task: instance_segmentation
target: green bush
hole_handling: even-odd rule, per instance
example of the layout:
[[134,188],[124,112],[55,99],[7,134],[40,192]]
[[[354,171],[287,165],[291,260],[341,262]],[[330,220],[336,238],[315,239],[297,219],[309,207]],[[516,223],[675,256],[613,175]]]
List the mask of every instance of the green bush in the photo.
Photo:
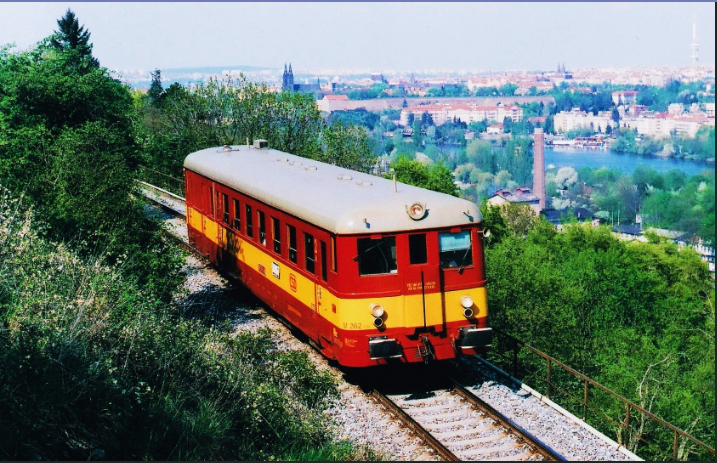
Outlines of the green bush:
[[303,352],[278,350],[269,330],[231,336],[228,330],[207,328],[198,321],[179,318],[179,311],[150,296],[136,281],[129,280],[101,254],[92,258],[80,257],[65,246],[39,237],[30,211],[24,211],[5,193],[0,203],[0,459],[20,460],[41,459],[108,459],[119,460],[152,459],[176,460],[215,459],[247,460],[314,456],[318,458],[359,458],[372,455],[349,444],[333,443],[326,420],[319,411],[338,396],[333,378],[326,372],[317,372]]

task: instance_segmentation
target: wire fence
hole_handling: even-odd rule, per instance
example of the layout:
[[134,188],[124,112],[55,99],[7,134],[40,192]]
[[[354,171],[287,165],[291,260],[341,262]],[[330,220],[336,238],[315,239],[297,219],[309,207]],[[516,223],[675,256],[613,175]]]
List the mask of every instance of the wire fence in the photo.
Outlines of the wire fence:
[[492,349],[488,355],[488,360],[517,379],[529,385],[545,396],[585,421],[608,436],[614,436],[618,443],[646,460],[715,461],[715,449],[707,444],[655,415],[651,412],[544,353],[504,332],[494,328],[495,336]]
[[150,184],[161,188],[182,197],[186,197],[184,189],[184,180],[177,178],[156,170],[143,166],[139,166],[137,180],[143,181]]

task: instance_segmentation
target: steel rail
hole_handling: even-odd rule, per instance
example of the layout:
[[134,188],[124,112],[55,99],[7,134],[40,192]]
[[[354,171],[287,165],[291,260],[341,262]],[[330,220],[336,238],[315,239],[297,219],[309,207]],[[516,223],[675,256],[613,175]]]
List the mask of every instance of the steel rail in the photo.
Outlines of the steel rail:
[[462,461],[457,456],[440,442],[428,431],[390,399],[375,389],[372,394],[378,401],[393,413],[420,437],[426,441],[430,447],[434,449],[443,458],[447,461]]
[[[146,198],[156,203],[165,210],[175,215],[180,215],[186,217],[186,199],[182,197],[156,186],[139,180],[134,180],[139,186],[140,193]],[[171,202],[183,204],[185,208],[184,211],[172,207]],[[157,197],[167,199],[167,203],[162,201]],[[152,193],[158,197],[151,196],[151,194],[147,194],[147,192]]]
[[542,442],[536,437],[508,418],[496,410],[491,406],[464,387],[453,378],[448,379],[453,383],[454,391],[469,402],[475,407],[504,427],[511,433],[531,448],[534,452],[539,454],[549,461],[565,461],[567,460],[551,448]]

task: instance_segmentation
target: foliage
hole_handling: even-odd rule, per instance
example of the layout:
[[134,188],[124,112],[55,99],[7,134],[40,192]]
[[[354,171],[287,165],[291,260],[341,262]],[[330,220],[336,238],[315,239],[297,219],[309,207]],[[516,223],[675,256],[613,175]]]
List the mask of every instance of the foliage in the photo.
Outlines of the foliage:
[[355,170],[365,172],[375,163],[375,159],[372,155],[365,127],[350,125],[344,125],[343,123],[337,122],[325,128],[321,134],[321,150],[314,158],[320,161],[329,163]]
[[690,238],[696,235],[705,243],[709,245],[714,243],[715,194],[714,190],[715,180],[714,173],[707,171],[689,178],[679,170],[674,169],[662,174],[643,165],[637,165],[631,177],[624,175],[617,170],[581,168],[578,174],[580,181],[570,188],[571,199],[581,201],[583,205],[596,211],[602,210],[609,214],[611,223],[633,223],[636,214],[641,213],[644,227],[656,227],[683,232]]
[[159,69],[155,69],[155,70],[151,72],[151,82],[149,90],[147,92],[147,97],[152,105],[159,106],[160,102],[161,96],[164,90],[162,86],[161,79],[161,72]]
[[[373,164],[373,156],[366,148],[369,142],[366,131],[339,123],[335,129],[325,124],[316,106],[312,96],[296,92],[273,93],[266,85],[253,83],[242,77],[221,81],[214,79],[199,85],[191,91],[178,85],[170,87],[161,97],[162,104],[159,112],[139,102],[142,117],[137,128],[147,155],[147,163],[170,175],[181,177],[184,158],[191,152],[209,147],[223,145],[240,145],[260,138],[268,140],[272,148],[301,156],[317,159],[346,167],[360,167]],[[340,148],[336,153],[330,149]]]
[[404,156],[400,156],[390,165],[394,170],[397,181],[408,184],[451,195],[457,196],[456,188],[453,182],[451,171],[442,164],[436,164],[427,166],[416,160],[412,160]]
[[0,178],[11,190],[25,193],[25,203],[33,206],[49,225],[47,233],[58,240],[72,240],[74,248],[85,253],[104,252],[111,261],[125,260],[123,270],[159,297],[168,298],[178,281],[178,257],[161,237],[158,225],[145,219],[140,204],[130,195],[134,188],[132,177],[140,158],[140,152],[134,138],[134,105],[128,89],[110,76],[106,69],[87,67],[78,68],[73,50],[59,51],[45,41],[28,52],[12,53],[5,48],[0,55]]
[[72,56],[72,62],[76,69],[89,70],[99,68],[99,63],[97,59],[92,56],[92,45],[89,40],[91,34],[80,25],[78,20],[72,11],[68,9],[63,17],[57,21],[59,30],[51,37],[50,42],[54,48]]
[[223,329],[208,328],[197,320],[179,318],[177,310],[159,302],[135,283],[127,279],[100,254],[85,259],[55,243],[40,238],[31,212],[26,211],[4,191],[0,192],[0,291],[0,458],[12,460],[46,459],[177,460],[223,459],[228,460],[280,459],[313,450],[326,458],[356,459],[373,456],[347,444],[334,444],[320,411],[337,396],[334,380],[325,372],[318,372],[303,352],[279,350],[269,330],[231,335]]
[[329,118],[329,122],[332,124],[338,122],[340,122],[346,125],[351,125],[362,126],[370,130],[373,130],[379,122],[380,116],[374,112],[370,112],[363,108],[359,108],[354,110],[338,111],[332,111]]
[[[486,263],[493,325],[546,352],[603,384],[707,442],[714,441],[714,287],[706,265],[693,250],[666,243],[630,243],[618,241],[606,227],[595,229],[586,225],[567,225],[560,234],[545,220],[535,221],[526,234],[512,228],[504,218],[506,230],[496,226],[496,239],[487,242]],[[495,210],[488,209],[486,227],[495,227]],[[624,407],[613,410],[613,416],[624,414]]]

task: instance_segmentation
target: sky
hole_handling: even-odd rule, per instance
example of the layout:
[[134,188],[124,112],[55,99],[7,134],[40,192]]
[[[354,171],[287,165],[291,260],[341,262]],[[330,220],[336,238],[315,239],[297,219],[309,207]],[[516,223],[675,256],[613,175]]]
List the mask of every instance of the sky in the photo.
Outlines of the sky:
[[697,24],[700,64],[715,64],[715,3],[297,3],[18,3],[0,2],[0,46],[13,42],[22,51],[57,30],[57,21],[69,7],[90,32],[95,55],[103,66],[116,70],[144,70],[210,66],[255,66],[277,68],[290,61],[296,70],[365,69],[373,71],[447,70],[490,71],[553,70],[562,62],[569,69],[595,67],[689,66],[693,21]]

